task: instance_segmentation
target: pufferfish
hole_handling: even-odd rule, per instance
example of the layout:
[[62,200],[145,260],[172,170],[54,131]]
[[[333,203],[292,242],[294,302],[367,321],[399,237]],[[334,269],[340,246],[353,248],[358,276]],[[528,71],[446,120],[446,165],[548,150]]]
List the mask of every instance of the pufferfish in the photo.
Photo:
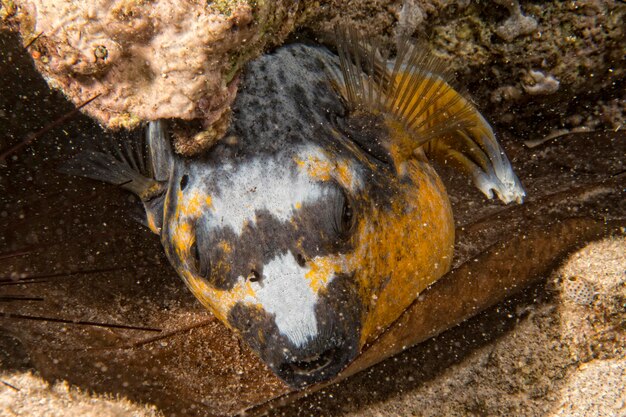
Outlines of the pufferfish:
[[249,63],[241,75],[240,89],[233,106],[232,121],[225,138],[204,154],[188,158],[172,153],[165,120],[148,123],[146,131],[146,160],[135,156],[92,151],[77,157],[70,172],[119,185],[141,197],[149,228],[159,236],[168,259],[195,297],[229,328],[236,332],[273,372],[290,386],[297,388],[333,378],[400,316],[419,294],[449,270],[453,256],[454,220],[446,191],[429,159],[455,166],[465,172],[489,199],[496,195],[505,203],[523,201],[524,191],[490,126],[473,105],[449,85],[444,64],[405,40],[400,43],[396,58],[390,61],[352,29],[337,32],[338,55],[321,46],[298,44],[286,45]]

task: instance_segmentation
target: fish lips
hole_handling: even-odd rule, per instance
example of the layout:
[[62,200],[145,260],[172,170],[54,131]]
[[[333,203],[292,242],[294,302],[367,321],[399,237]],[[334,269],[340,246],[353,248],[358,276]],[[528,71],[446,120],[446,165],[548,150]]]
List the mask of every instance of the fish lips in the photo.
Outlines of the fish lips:
[[298,347],[278,330],[273,315],[257,307],[238,302],[231,310],[228,317],[229,324],[237,330],[249,346],[275,374],[291,387],[299,389],[308,385],[332,379],[359,355],[360,347],[360,340],[362,324],[362,303],[352,277],[347,275],[336,276],[318,300],[315,311],[318,328],[317,334]]

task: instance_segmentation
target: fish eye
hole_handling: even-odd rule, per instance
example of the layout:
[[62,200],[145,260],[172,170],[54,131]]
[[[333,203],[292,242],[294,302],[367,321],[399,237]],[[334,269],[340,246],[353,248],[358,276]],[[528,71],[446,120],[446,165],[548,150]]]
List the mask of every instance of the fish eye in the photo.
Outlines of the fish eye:
[[355,221],[355,215],[353,207],[349,198],[345,194],[344,192],[341,192],[336,199],[335,204],[334,229],[337,235],[343,240],[347,240],[349,237],[354,227]]
[[198,247],[197,242],[194,241],[190,249],[190,254],[192,258],[192,266],[196,273],[203,278],[208,279],[210,275],[211,269],[210,261],[208,256],[203,256]]
[[351,229],[353,222],[353,212],[352,207],[348,199],[347,201],[347,198],[343,206],[341,221],[342,225],[342,229],[349,231]]

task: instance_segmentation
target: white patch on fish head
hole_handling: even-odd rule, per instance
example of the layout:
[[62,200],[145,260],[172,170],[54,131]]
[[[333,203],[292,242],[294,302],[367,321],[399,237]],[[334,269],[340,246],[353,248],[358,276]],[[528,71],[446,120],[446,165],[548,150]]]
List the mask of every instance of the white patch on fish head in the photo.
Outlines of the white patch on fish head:
[[212,229],[230,227],[239,236],[247,223],[254,224],[256,220],[256,214],[261,211],[267,211],[280,221],[287,222],[292,218],[295,211],[303,204],[317,200],[324,196],[324,189],[319,183],[305,174],[287,166],[283,160],[271,157],[267,158],[260,157],[249,160],[238,166],[226,165],[215,170],[212,174],[219,177],[219,188],[214,195],[210,192],[212,200],[212,205],[215,215],[208,220]]
[[315,308],[319,297],[312,288],[306,276],[310,269],[299,265],[290,251],[273,259],[263,267],[263,275],[260,282],[250,283],[255,293],[254,297],[249,296],[244,299],[245,303],[260,305],[266,312],[273,315],[275,323],[280,333],[287,338],[297,347],[301,347],[318,335],[318,329]]

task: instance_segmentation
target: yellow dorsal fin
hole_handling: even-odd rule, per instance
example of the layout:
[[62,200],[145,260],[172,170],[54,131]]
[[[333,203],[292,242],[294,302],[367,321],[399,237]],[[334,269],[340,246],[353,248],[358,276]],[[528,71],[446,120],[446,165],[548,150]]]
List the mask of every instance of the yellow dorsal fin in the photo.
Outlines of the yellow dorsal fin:
[[416,148],[435,138],[457,130],[473,126],[475,122],[471,104],[455,91],[445,79],[450,77],[446,72],[446,64],[425,50],[412,45],[408,40],[400,42],[397,56],[391,65],[382,57],[378,48],[365,41],[354,28],[338,28],[337,35],[340,69],[340,73],[334,72],[334,82],[351,110],[363,110],[373,112],[381,112],[392,117],[408,131],[412,133]]
[[387,61],[376,46],[368,42],[352,27],[339,27],[336,32],[336,36],[339,59],[339,68],[331,69],[331,81],[344,100],[349,111],[364,111],[383,115],[403,128],[413,150],[424,146],[430,157],[444,161],[453,159],[460,168],[471,176],[479,189],[490,198],[496,193],[503,202],[517,201],[521,202],[525,194],[490,126],[470,101],[465,98],[450,85],[451,75],[448,70],[449,64],[433,56],[425,47],[415,46],[406,38],[399,42],[397,57],[392,61]]

